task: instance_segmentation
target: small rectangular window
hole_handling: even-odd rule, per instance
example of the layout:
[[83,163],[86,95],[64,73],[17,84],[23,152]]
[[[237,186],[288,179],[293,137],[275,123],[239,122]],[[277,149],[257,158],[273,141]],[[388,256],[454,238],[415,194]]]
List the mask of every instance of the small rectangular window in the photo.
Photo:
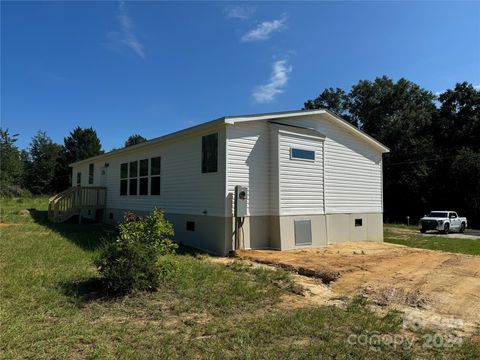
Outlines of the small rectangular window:
[[315,151],[302,149],[295,148],[291,148],[291,159],[296,159],[314,161],[315,159]]
[[131,178],[129,181],[129,195],[137,195],[137,185],[138,181],[137,178]]
[[130,178],[137,177],[138,175],[138,162],[136,161],[132,162],[130,162],[130,167],[129,176]]
[[109,214],[109,219],[113,220],[114,219],[114,215],[111,211]]
[[139,195],[148,195],[148,177],[143,177],[145,178],[140,178],[139,189]]
[[128,177],[128,163],[125,163],[121,164],[120,178],[121,177],[123,179]]
[[145,160],[140,160],[140,176],[148,176],[148,159],[143,159]]
[[93,184],[94,180],[94,164],[89,164],[89,178],[88,182],[89,184]]
[[361,218],[357,219],[355,219],[355,227],[361,227],[363,223],[363,219]]
[[77,172],[77,176],[76,183],[79,187],[81,184],[81,172]]
[[161,167],[161,158],[159,157],[154,157],[156,158],[151,158],[151,175],[160,175]]
[[128,180],[126,179],[121,179],[120,182],[120,195],[122,196],[126,196],[128,192],[127,193],[128,187]]
[[160,195],[160,184],[161,186],[160,177],[158,176],[154,177],[151,177],[151,184],[150,194],[153,195]]
[[202,173],[206,173],[217,172],[218,168],[218,133],[207,135],[202,137]]
[[195,222],[193,221],[187,221],[186,224],[186,230],[189,231],[195,231]]

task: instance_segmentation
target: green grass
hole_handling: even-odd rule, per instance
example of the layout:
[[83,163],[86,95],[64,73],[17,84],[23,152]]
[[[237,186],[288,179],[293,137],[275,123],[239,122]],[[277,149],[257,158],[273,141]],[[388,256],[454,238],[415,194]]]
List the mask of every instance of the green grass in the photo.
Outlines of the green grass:
[[[405,350],[384,344],[372,347],[364,345],[351,345],[346,342],[350,334],[398,334],[402,331],[399,313],[389,313],[383,317],[373,314],[361,299],[354,301],[345,309],[334,307],[290,307],[289,302],[299,290],[288,273],[249,267],[237,262],[227,266],[212,263],[207,256],[185,251],[171,258],[178,263],[178,271],[156,293],[140,293],[121,298],[107,298],[101,289],[97,272],[92,262],[98,251],[99,238],[113,229],[107,226],[68,224],[52,225],[45,221],[46,198],[35,198],[27,200],[2,199],[0,213],[0,238],[2,250],[0,254],[0,296],[1,320],[0,353],[2,359],[44,358],[107,359],[176,358],[261,358],[265,359],[294,358],[335,358],[406,359],[418,357],[433,358],[441,355],[447,358],[480,358],[480,349],[469,342],[450,349],[425,350],[418,346]],[[32,215],[19,211],[29,208],[38,208]]]
[[384,237],[384,241],[395,244],[403,245],[411,247],[441,251],[467,254],[472,255],[480,255],[480,239],[473,239],[457,238],[437,236],[427,236],[421,235],[415,231],[404,233],[398,233],[391,229],[391,225],[385,226]]

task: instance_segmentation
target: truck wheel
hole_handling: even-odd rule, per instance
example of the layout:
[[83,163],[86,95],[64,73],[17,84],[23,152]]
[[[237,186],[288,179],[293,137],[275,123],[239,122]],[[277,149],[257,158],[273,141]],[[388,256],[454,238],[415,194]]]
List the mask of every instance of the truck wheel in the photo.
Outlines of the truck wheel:
[[464,222],[462,222],[459,232],[462,233],[464,233],[466,227]]
[[420,231],[422,234],[426,233],[426,229],[422,228],[421,227]]
[[449,224],[445,224],[444,227],[443,233],[446,234],[450,233],[449,232]]

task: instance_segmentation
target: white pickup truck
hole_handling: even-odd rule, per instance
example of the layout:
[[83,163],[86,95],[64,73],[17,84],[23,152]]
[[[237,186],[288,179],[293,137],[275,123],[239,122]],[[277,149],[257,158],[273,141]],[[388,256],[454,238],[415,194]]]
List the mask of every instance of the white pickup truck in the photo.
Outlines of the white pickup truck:
[[467,226],[467,219],[464,217],[459,217],[457,213],[453,211],[433,211],[426,215],[419,220],[419,228],[421,233],[424,233],[428,230],[437,230],[447,234],[452,230],[462,233],[464,232]]

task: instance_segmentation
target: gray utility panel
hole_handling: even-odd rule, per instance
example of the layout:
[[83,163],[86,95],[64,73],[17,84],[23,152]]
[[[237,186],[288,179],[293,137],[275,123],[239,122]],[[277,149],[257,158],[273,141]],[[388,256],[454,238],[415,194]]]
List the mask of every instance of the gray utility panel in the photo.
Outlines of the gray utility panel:
[[247,201],[248,191],[247,187],[238,185],[236,186],[235,187],[235,212],[234,216],[237,217],[245,217],[247,214]]

